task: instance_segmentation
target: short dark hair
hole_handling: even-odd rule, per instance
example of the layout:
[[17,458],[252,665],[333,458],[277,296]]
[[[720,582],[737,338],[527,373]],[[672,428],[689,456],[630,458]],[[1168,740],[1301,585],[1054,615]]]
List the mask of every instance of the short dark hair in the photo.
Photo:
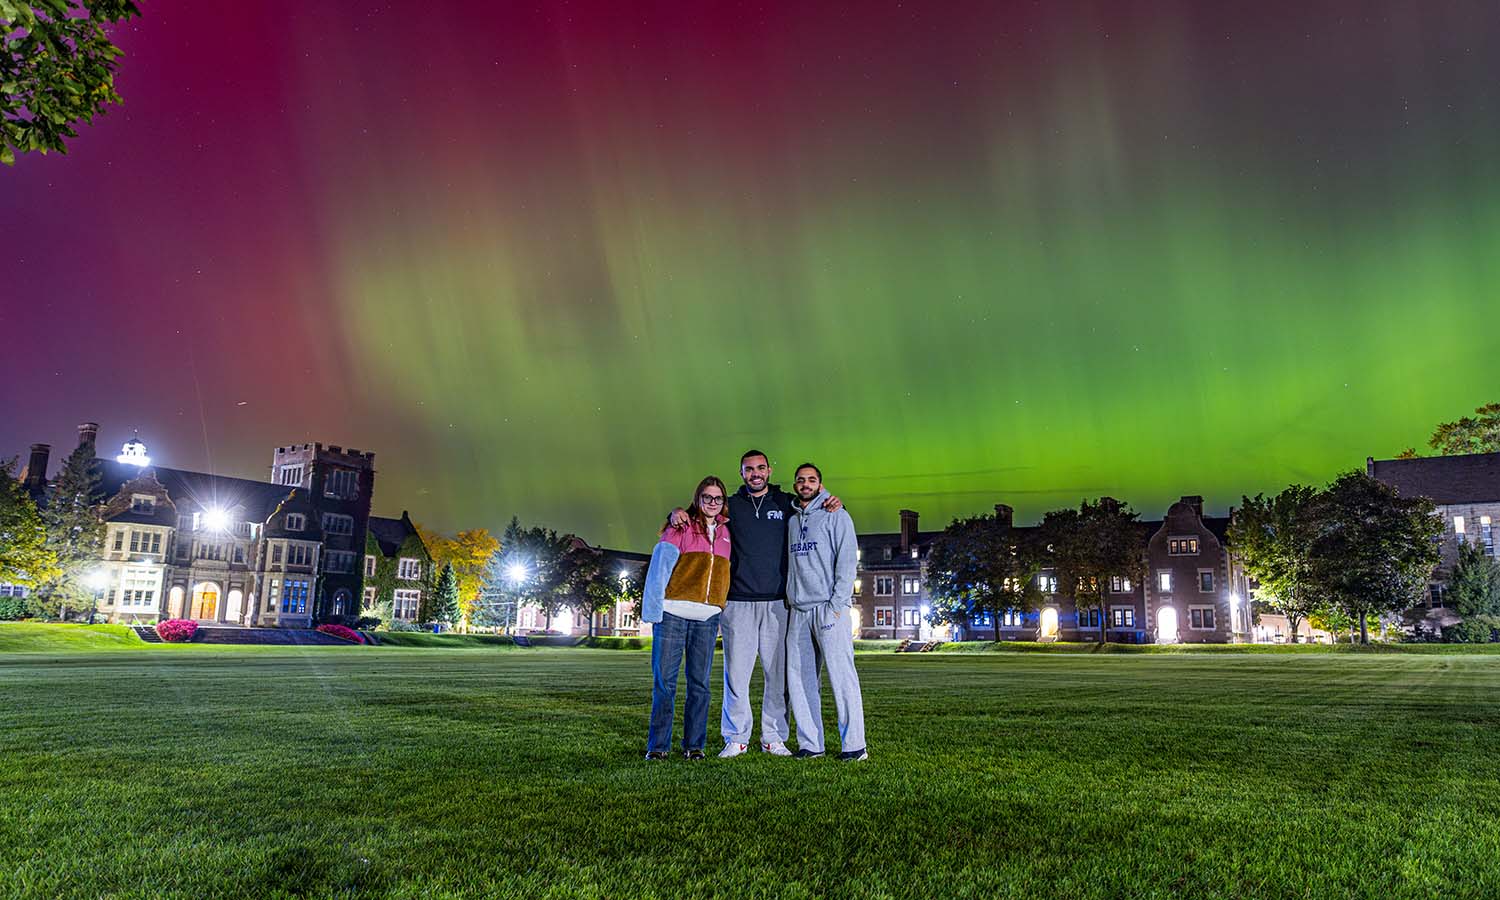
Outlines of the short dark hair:
[[757,456],[764,457],[769,464],[769,457],[763,451],[756,449],[751,449],[743,453],[741,459],[741,467],[747,459]]
[[812,469],[817,475],[820,483],[822,479],[822,475],[818,466],[810,462],[805,462],[798,466],[794,473],[794,476],[804,469]]

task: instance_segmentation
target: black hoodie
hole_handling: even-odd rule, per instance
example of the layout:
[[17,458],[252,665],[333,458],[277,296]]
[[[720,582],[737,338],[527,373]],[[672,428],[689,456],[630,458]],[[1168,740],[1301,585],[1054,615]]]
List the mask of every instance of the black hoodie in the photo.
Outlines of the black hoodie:
[[783,600],[786,596],[788,522],[795,497],[772,484],[761,498],[752,498],[746,485],[728,499],[726,509],[731,536],[731,578],[728,596],[729,601],[765,602]]

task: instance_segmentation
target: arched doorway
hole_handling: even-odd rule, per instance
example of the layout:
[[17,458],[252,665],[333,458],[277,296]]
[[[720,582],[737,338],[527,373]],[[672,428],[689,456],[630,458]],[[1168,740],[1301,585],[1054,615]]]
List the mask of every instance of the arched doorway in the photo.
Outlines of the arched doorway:
[[194,587],[191,605],[190,618],[198,620],[214,619],[217,613],[220,591],[217,583],[203,582]]
[[186,617],[188,611],[185,606],[185,593],[183,587],[179,586],[173,586],[169,592],[169,601],[166,612],[166,616],[171,616]]
[[1056,637],[1058,630],[1058,613],[1055,608],[1049,607],[1043,609],[1041,613],[1041,625],[1040,636],[1044,638],[1052,637]]
[[244,611],[244,598],[241,589],[230,589],[226,599],[226,617],[228,621],[237,623],[241,621]]
[[341,588],[334,594],[333,609],[334,615],[347,615],[351,614],[351,601],[352,593],[346,588]]
[[1163,607],[1157,613],[1157,643],[1175,643],[1178,639],[1178,620],[1175,608],[1171,607]]

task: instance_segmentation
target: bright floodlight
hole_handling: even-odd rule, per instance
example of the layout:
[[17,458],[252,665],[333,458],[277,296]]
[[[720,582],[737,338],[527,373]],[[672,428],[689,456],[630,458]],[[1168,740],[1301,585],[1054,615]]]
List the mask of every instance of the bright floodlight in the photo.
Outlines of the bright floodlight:
[[930,612],[930,606],[924,605],[920,608],[920,612],[923,617],[929,616]]
[[204,512],[203,520],[204,524],[209,531],[224,531],[229,527],[230,521],[228,513],[224,510],[220,508],[211,508]]
[[512,563],[507,567],[506,571],[508,579],[514,583],[519,583],[525,581],[528,575],[528,571],[525,565],[518,563]]
[[103,590],[108,584],[108,574],[102,571],[94,571],[87,576],[87,584],[89,588],[96,591]]
[[618,574],[618,579],[623,582],[629,580],[629,574],[627,570],[621,569]]

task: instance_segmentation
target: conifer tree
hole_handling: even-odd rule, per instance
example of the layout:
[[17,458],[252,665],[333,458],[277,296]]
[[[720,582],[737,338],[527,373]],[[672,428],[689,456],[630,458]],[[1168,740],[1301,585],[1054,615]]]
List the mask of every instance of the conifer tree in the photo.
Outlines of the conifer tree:
[[21,483],[13,477],[16,459],[0,460],[0,581],[33,587],[57,576],[56,555],[48,544],[46,529],[39,511]]
[[69,610],[77,610],[93,606],[93,590],[88,583],[90,574],[98,567],[103,543],[104,527],[96,509],[103,500],[101,465],[95,457],[93,444],[83,444],[69,455],[56,481],[49,491],[42,517],[45,524],[48,547],[55,556],[58,573],[39,584],[38,605],[43,612],[65,619]]
[[458,624],[462,616],[460,605],[458,581],[451,563],[445,563],[436,588],[434,602],[435,614],[434,619],[452,626]]

